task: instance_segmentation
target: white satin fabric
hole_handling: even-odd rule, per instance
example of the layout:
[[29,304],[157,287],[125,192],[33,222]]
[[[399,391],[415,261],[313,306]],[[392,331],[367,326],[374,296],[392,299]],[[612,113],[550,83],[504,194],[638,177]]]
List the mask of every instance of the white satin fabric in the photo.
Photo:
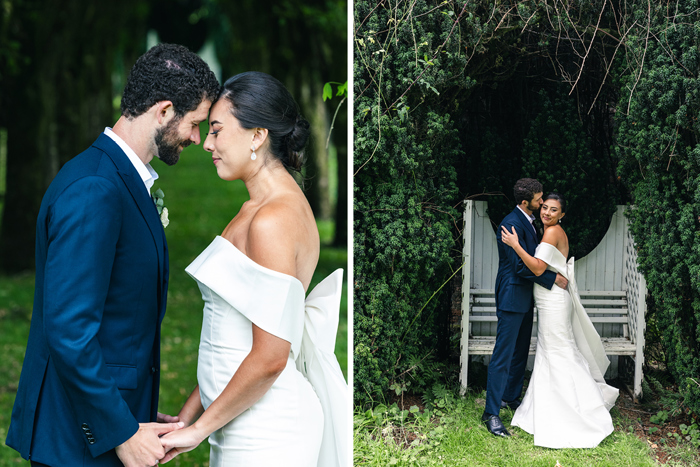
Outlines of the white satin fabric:
[[286,368],[263,397],[247,410],[209,437],[211,467],[252,466],[332,467],[346,465],[348,452],[347,386],[333,352],[337,330],[343,271],[339,269],[318,284],[305,301],[303,285],[294,277],[268,269],[254,262],[223,237],[218,236],[185,270],[197,281],[205,303],[197,372],[201,401],[206,410],[221,393],[252,348],[252,324],[291,343],[291,350]]
[[594,448],[613,431],[613,424],[609,411],[614,405],[619,393],[618,389],[607,385],[603,377],[609,363],[599,336],[581,303],[574,275],[574,258],[568,261],[554,245],[540,243],[534,256],[548,264],[548,268],[568,278],[568,291],[555,285],[549,290],[534,284],[534,295],[538,313],[537,347],[533,372],[521,405],[516,411],[511,423],[534,435],[534,445],[552,448]]

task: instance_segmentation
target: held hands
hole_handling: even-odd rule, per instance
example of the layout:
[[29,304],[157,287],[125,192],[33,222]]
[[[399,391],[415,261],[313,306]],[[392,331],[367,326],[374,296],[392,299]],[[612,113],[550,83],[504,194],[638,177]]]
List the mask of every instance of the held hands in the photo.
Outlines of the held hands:
[[502,242],[510,247],[515,248],[519,243],[519,239],[516,231],[514,227],[511,227],[512,233],[507,230],[505,226],[501,226],[502,230],[501,235]]
[[166,454],[160,461],[160,463],[165,463],[171,460],[179,454],[190,451],[197,447],[204,439],[207,435],[201,432],[193,425],[175,432],[171,432],[161,438],[160,441]]
[[136,467],[151,466],[157,464],[166,453],[158,436],[182,429],[185,424],[181,423],[141,423],[137,432],[130,438],[122,444],[116,447],[115,450],[117,455],[125,467]]

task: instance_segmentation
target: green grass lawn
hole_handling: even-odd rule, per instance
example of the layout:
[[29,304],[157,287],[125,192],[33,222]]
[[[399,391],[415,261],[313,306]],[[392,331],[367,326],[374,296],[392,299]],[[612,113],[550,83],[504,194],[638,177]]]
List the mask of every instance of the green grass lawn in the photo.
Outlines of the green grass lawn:
[[[533,446],[533,436],[515,427],[508,428],[512,436],[507,439],[492,436],[480,421],[484,406],[478,404],[476,395],[469,393],[464,399],[447,392],[424,412],[400,411],[395,404],[389,407],[382,405],[364,413],[356,412],[354,419],[354,465],[379,467],[392,466],[454,466],[475,467],[479,466],[554,467],[559,463],[562,467],[639,467],[658,465],[651,456],[648,444],[626,430],[629,423],[614,407],[612,411],[615,431],[594,449],[550,449]],[[514,413],[509,410],[502,410],[501,415],[507,427]]]
[[[201,145],[186,150],[177,166],[168,167],[156,160],[153,164],[160,177],[155,186],[165,192],[165,205],[169,211],[170,224],[165,230],[169,248],[170,264],[170,280],[167,311],[162,327],[162,367],[160,411],[173,414],[177,413],[196,383],[197,354],[202,315],[202,300],[197,285],[183,270],[221,232],[248,197],[243,182],[227,182],[218,178],[209,154],[202,150]],[[34,288],[33,272],[20,275],[0,278],[0,345],[2,353],[0,366],[0,466],[30,465],[13,450],[4,445],[28,336]],[[328,248],[333,232],[333,222],[319,221],[322,245],[320,260],[309,290],[337,268],[344,268],[347,280],[347,249]],[[345,282],[342,296],[340,322],[336,343],[336,355],[347,380],[348,357],[347,344],[347,286]],[[193,451],[179,456],[168,464],[176,466],[208,466],[208,443],[204,443]]]

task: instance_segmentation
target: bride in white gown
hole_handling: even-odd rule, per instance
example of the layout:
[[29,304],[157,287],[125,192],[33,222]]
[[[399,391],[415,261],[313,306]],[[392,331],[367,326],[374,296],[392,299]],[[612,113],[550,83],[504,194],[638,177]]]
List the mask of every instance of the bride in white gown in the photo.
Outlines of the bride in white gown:
[[314,217],[306,198],[289,171],[301,169],[302,151],[309,134],[309,124],[299,116],[296,103],[281,83],[265,73],[249,72],[229,78],[211,109],[209,120],[210,132],[204,144],[222,180],[242,180],[251,196],[220,235],[185,270],[197,281],[205,303],[198,362],[198,384],[178,415],[186,427],[161,438],[167,454],[161,463],[192,449],[209,436],[211,466],[284,466],[306,467],[347,465],[348,452],[347,387],[334,354],[343,271],[336,270],[304,298],[319,257],[319,238]]
[[606,384],[603,376],[609,364],[599,336],[581,304],[574,276],[574,259],[566,260],[569,248],[567,236],[558,221],[564,216],[565,202],[559,193],[551,193],[546,197],[540,213],[545,232],[533,258],[519,245],[517,234],[503,230],[502,241],[513,248],[530,270],[539,276],[548,268],[568,278],[568,290],[555,287],[549,290],[535,284],[534,293],[538,319],[537,346],[533,371],[526,393],[510,424],[534,435],[534,445],[552,448],[594,448],[613,431],[613,423],[609,412],[618,397],[618,389]]

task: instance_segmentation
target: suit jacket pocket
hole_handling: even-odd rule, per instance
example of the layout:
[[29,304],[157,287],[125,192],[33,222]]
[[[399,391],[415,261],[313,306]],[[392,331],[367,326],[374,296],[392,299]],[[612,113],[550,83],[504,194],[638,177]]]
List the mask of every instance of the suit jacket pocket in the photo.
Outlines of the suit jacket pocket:
[[109,373],[116,383],[119,389],[137,389],[137,370],[135,366],[111,364],[106,364]]

